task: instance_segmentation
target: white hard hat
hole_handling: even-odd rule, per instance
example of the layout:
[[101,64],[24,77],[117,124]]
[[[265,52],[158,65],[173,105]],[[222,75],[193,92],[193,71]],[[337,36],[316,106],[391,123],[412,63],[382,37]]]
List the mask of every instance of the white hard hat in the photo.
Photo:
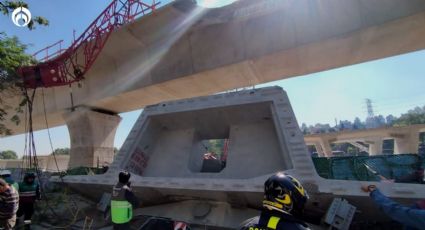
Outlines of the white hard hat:
[[0,170],[0,176],[9,175],[11,175],[11,171],[9,170]]

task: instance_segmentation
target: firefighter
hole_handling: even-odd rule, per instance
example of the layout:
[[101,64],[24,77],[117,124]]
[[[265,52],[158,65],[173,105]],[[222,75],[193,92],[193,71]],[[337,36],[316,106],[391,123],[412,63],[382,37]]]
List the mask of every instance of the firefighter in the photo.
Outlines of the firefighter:
[[260,216],[249,219],[242,223],[240,229],[243,230],[249,230],[253,229],[258,230],[268,230],[273,229],[277,230],[310,229],[306,223],[300,219],[304,210],[304,206],[307,201],[308,197],[307,193],[298,180],[289,175],[282,173],[277,173],[271,176],[264,184],[264,192],[263,209]]
[[4,229],[8,230],[13,229],[16,223],[16,214],[18,209],[19,197],[18,193],[14,187],[9,185],[6,181],[0,178],[0,229]]
[[36,201],[41,199],[41,196],[39,184],[35,181],[35,174],[31,172],[25,174],[23,182],[19,183],[19,209],[17,214],[18,218],[24,215],[24,224],[26,229],[30,229],[31,219],[34,212],[34,204]]
[[123,171],[119,173],[119,181],[113,188],[111,202],[111,216],[114,227],[114,229],[130,229],[129,221],[131,221],[133,212],[133,207],[138,207],[139,203],[137,199],[131,190],[130,185],[130,180],[131,175],[128,171]]
[[17,182],[15,182],[11,176],[11,171],[9,170],[1,170],[0,173],[0,177],[4,179],[8,184],[13,186],[16,190],[17,191],[19,191],[19,186]]

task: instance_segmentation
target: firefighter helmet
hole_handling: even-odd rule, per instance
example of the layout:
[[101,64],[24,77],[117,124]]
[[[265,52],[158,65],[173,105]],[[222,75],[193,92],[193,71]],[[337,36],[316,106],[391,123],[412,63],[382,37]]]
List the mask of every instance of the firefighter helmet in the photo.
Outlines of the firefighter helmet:
[[263,206],[268,209],[272,209],[289,213],[300,212],[304,209],[304,205],[308,199],[308,195],[306,191],[298,180],[291,176],[280,172],[273,175],[265,182],[264,187],[264,195]]

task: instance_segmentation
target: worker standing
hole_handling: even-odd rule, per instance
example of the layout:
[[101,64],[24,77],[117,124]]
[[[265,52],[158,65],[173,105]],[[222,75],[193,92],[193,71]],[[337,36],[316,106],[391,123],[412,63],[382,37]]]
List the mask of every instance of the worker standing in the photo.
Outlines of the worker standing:
[[34,203],[41,198],[40,188],[38,184],[35,180],[35,174],[31,172],[25,174],[23,182],[19,183],[19,209],[17,214],[18,218],[24,215],[24,224],[26,229],[30,229],[31,219],[34,212]]
[[304,208],[304,206],[308,199],[307,193],[299,182],[292,176],[282,173],[277,173],[271,176],[264,184],[264,192],[263,209],[260,216],[249,219],[242,223],[239,229],[242,230],[249,230],[253,229],[260,230],[307,230],[311,228],[301,219]]
[[0,173],[0,177],[4,179],[8,184],[13,186],[16,190],[17,191],[19,191],[19,187],[18,183],[14,181],[11,175],[11,171],[9,170],[1,170]]
[[13,229],[16,223],[16,214],[18,209],[19,197],[18,193],[14,187],[9,185],[6,181],[0,178],[0,228],[8,230]]
[[138,207],[139,203],[137,199],[131,190],[130,185],[130,180],[131,175],[128,171],[123,171],[119,173],[119,181],[113,188],[111,202],[111,216],[114,227],[114,229],[130,229],[129,222],[131,221],[133,214],[133,207]]

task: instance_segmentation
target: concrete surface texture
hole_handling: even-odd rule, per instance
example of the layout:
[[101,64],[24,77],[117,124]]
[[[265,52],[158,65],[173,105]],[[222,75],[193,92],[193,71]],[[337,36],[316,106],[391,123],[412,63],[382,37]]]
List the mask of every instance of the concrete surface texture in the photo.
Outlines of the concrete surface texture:
[[[146,208],[140,211],[146,215],[151,215],[161,211],[161,215],[201,224],[226,227],[235,227],[245,218],[251,216],[255,211],[246,206],[258,207],[261,200],[264,180],[271,174],[278,171],[295,169],[307,179],[312,179],[316,176],[312,162],[306,150],[301,133],[285,92],[280,87],[258,89],[162,103],[146,107],[140,116],[108,171],[105,175],[84,177],[80,176],[68,176],[64,178],[74,188],[90,196],[101,195],[102,191],[110,192],[110,187],[115,183],[119,170],[126,169],[132,173],[132,187]],[[201,172],[203,156],[206,151],[200,144],[201,140],[218,139],[228,139],[229,143],[228,156],[223,169],[218,173]],[[211,209],[211,213],[198,217],[190,211],[195,208],[199,202],[204,203]],[[176,203],[175,208],[163,209],[154,206],[165,203],[183,202],[188,200],[192,202],[182,203],[182,207],[188,207],[180,212],[171,211],[180,206]],[[223,209],[228,213],[229,219],[222,215]]]
[[[296,0],[240,0],[231,5],[216,9],[197,8],[191,0],[178,0],[114,32],[110,37],[92,68],[87,74],[81,88],[74,84],[72,88],[74,96],[74,105],[98,108],[116,113],[130,111],[163,101],[206,95],[223,91],[330,69],[400,54],[425,48],[425,2],[421,0],[400,1],[396,0]],[[45,89],[48,119],[52,127],[64,123],[63,114],[71,107],[68,86]],[[35,129],[44,129],[44,118],[40,91],[35,100],[33,121]],[[12,127],[16,134],[24,131],[23,126]],[[11,99],[19,102],[18,98]]]
[[120,116],[111,114],[107,114],[90,110],[85,108],[79,108],[76,110],[65,114],[65,118],[69,132],[71,140],[69,167],[70,168],[82,166],[89,167],[100,167],[112,163],[114,156],[114,143],[115,133],[118,125],[121,120]]
[[[168,217],[200,225],[234,228],[244,219],[252,217],[255,208],[260,208],[263,195],[263,184],[268,177],[277,171],[284,171],[298,178],[307,190],[311,198],[307,208],[323,215],[333,198],[337,196],[346,198],[360,210],[358,215],[367,220],[380,221],[383,217],[369,200],[368,195],[360,191],[361,181],[326,180],[320,177],[316,172],[286,93],[280,87],[270,87],[167,102],[145,107],[115,159],[106,174],[93,176],[67,176],[63,179],[75,190],[95,199],[99,200],[103,192],[110,192],[112,186],[117,182],[119,170],[126,169],[132,173],[131,186],[143,205],[139,214]],[[223,169],[216,173],[200,172],[202,157],[206,150],[200,146],[200,140],[216,139],[229,138],[228,156]],[[385,194],[400,199],[405,202],[425,196],[425,185],[413,184],[388,184],[377,182],[370,182],[378,185]]]
[[[367,152],[371,155],[376,155],[383,154],[383,140],[394,139],[394,154],[411,153],[418,153],[419,137],[420,133],[425,131],[425,124],[417,124],[419,125],[414,125],[399,127],[390,127],[351,131],[346,131],[329,133],[305,135],[304,139],[307,145],[314,145],[319,155],[328,157],[332,156],[332,150],[330,144],[333,143],[351,143],[356,146],[356,142],[361,142],[369,146]],[[357,146],[361,147],[363,146],[357,143]]]

